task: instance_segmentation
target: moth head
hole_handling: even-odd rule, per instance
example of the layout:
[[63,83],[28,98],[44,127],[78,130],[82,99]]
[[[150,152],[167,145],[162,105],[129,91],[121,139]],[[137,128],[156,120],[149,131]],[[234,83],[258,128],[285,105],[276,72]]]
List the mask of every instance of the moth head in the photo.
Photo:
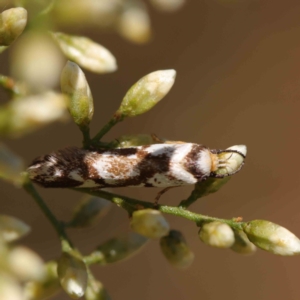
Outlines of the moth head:
[[236,145],[223,150],[211,150],[211,170],[210,177],[221,178],[232,175],[240,171],[243,166],[246,157],[247,151],[247,147],[244,145]]

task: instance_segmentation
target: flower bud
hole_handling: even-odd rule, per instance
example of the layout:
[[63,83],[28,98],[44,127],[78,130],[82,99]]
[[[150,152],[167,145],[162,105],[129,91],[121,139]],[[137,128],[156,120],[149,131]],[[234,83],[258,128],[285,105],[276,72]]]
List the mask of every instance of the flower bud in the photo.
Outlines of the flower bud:
[[228,248],[232,246],[234,242],[234,234],[231,228],[227,224],[216,221],[208,223],[207,223],[203,225],[199,232],[199,237],[201,241],[210,246],[221,248]]
[[116,60],[109,50],[99,44],[96,43],[90,39],[85,37],[69,35],[61,33],[52,33],[53,38],[57,43],[60,48],[67,58],[73,61],[82,67],[90,71],[97,73],[105,73],[114,72],[117,68]]
[[102,283],[98,281],[93,278],[89,278],[89,280],[85,295],[85,299],[88,300],[111,300],[111,299],[107,292]]
[[59,77],[65,60],[57,46],[49,36],[38,30],[31,30],[26,32],[18,39],[18,43],[13,47],[11,55],[11,71],[12,77],[21,82],[25,83],[35,94],[44,92],[55,88],[59,82]]
[[0,112],[0,135],[5,136],[12,136],[17,137],[33,131],[55,121],[61,120],[66,120],[67,115],[66,114],[66,96],[52,92],[47,92],[42,94],[30,96],[22,98],[17,98],[8,103]]
[[61,288],[57,275],[57,262],[53,261],[51,261],[46,264],[45,268],[46,270],[46,274],[43,280],[31,281],[27,282],[24,287],[24,291],[25,299],[28,300],[42,300],[47,298],[47,299],[53,296],[58,292],[62,289]]
[[234,230],[234,234],[235,240],[234,244],[231,246],[231,250],[232,250],[237,253],[246,255],[253,254],[256,252],[256,246],[252,243],[249,240],[246,234],[242,231],[238,231]]
[[69,96],[69,110],[75,123],[80,127],[87,127],[92,119],[94,111],[93,98],[89,86],[87,82],[84,74],[78,65],[72,62],[68,61],[62,72],[61,79],[61,91]]
[[220,176],[228,176],[233,174],[239,171],[242,167],[247,153],[247,149],[245,145],[237,145],[228,148],[225,150],[232,150],[237,151],[240,153],[232,152],[228,151],[230,152],[221,151],[217,154],[219,162],[218,163],[218,169],[214,173]]
[[163,217],[162,213],[157,210],[151,209],[145,209],[139,210],[133,212],[130,224],[132,230],[146,237],[151,238],[160,238],[168,234],[170,228],[168,223],[164,217]]
[[169,235],[165,236],[160,239],[160,246],[163,253],[167,260],[175,267],[182,269],[189,267],[192,263],[194,259],[194,254],[189,248],[181,232],[174,230],[170,230]]
[[16,240],[26,235],[30,232],[31,229],[29,225],[18,219],[10,216],[4,215],[0,215],[0,240],[4,240],[6,242],[11,242]]
[[8,254],[7,261],[8,267],[10,271],[22,281],[35,280],[43,280],[45,274],[45,270],[44,263],[40,257],[34,252],[30,249],[22,246],[17,246],[10,249]]
[[200,197],[206,196],[206,195],[217,192],[217,191],[231,179],[231,177],[218,178],[214,178],[212,177],[204,181],[202,181],[196,184],[195,187],[196,190]]
[[125,38],[133,42],[138,43],[142,43],[148,42],[151,36],[151,30],[150,19],[147,11],[145,6],[140,3],[135,2],[133,6],[130,2],[128,6],[125,6],[124,10],[120,16],[118,21],[118,29],[120,34]]
[[15,8],[13,8],[3,11],[0,15],[0,45],[3,46],[7,46],[11,44],[23,31],[26,25],[27,21],[27,13],[26,9],[19,7]]
[[151,73],[145,76],[132,86],[126,94],[116,114],[125,117],[133,117],[142,114],[146,112],[152,108],[169,92],[174,83],[176,74],[176,70],[164,70]]
[[[24,164],[23,160],[8,149],[4,144],[0,143],[0,178],[2,178],[17,185],[21,185],[22,179],[21,172],[24,171]],[[1,218],[0,216],[0,233],[1,231]]]
[[102,217],[107,213],[111,206],[110,202],[102,198],[92,196],[88,196],[88,197],[83,199],[76,208],[72,219],[70,223],[70,226],[75,227],[85,227],[93,225],[98,219]]
[[105,242],[97,247],[97,251],[95,251],[91,256],[97,256],[98,262],[102,264],[106,264],[118,262],[122,260],[127,259],[133,255],[138,253],[138,249],[139,250],[145,245],[148,240],[147,238],[138,234],[133,232],[122,234]]
[[57,272],[61,285],[67,294],[71,297],[75,299],[82,297],[84,295],[87,285],[88,275],[86,266],[82,259],[73,254],[67,253],[63,253],[58,262]]
[[254,220],[243,224],[243,229],[250,241],[258,247],[269,252],[273,253],[278,255],[289,256],[300,254],[300,241],[295,235],[285,228],[271,222],[263,220]]
[[3,300],[24,300],[22,287],[21,286],[19,282],[14,278],[1,270],[0,271],[0,279],[1,277],[0,284],[0,299]]

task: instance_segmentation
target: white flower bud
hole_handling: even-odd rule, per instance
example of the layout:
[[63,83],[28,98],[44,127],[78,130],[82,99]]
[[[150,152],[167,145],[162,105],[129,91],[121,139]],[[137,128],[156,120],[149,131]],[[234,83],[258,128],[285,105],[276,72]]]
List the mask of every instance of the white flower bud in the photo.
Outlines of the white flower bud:
[[34,252],[30,249],[22,246],[18,246],[12,248],[8,253],[7,262],[9,270],[21,280],[25,281],[32,280],[43,280],[45,274],[45,270],[44,263],[40,257]]
[[63,55],[62,55],[57,46],[49,36],[36,31],[28,31],[18,39],[18,43],[14,47],[11,56],[11,69],[12,77],[19,81],[24,82],[30,87],[30,89],[36,93],[40,93],[53,88],[56,87],[59,82],[60,73],[64,63]]
[[98,259],[97,261],[101,264],[108,264],[118,262],[129,258],[133,255],[137,254],[141,248],[145,245],[148,240],[147,238],[134,232],[128,232],[120,235],[109,240],[98,246],[96,251],[92,255],[96,255]]
[[23,295],[23,291],[21,286],[17,281],[16,279],[12,277],[0,270],[0,279],[1,277],[0,284],[0,299],[3,300],[25,300]]
[[112,203],[102,198],[92,196],[88,196],[83,199],[76,208],[72,219],[70,223],[70,226],[75,227],[85,227],[93,225],[97,220],[105,215],[111,207]]
[[156,105],[170,90],[174,83],[176,75],[176,70],[162,70],[160,71],[153,72],[145,76],[132,86],[126,94],[116,114],[119,114],[125,117],[133,117],[142,114],[146,112]]
[[27,21],[27,12],[24,8],[18,7],[17,8],[13,8],[3,11],[0,15],[0,45],[3,46],[7,46],[11,44],[23,31],[26,25]]
[[271,222],[263,220],[254,220],[244,224],[243,227],[244,232],[246,233],[250,241],[258,247],[269,252],[279,255],[288,256],[296,255],[300,254],[300,241],[295,235],[285,228],[281,226]]
[[0,215],[0,240],[4,240],[6,242],[11,242],[16,240],[26,235],[31,231],[30,226],[25,223],[17,218],[5,215]]
[[117,68],[116,60],[109,50],[97,43],[86,37],[68,35],[61,33],[53,33],[52,35],[58,44],[60,48],[67,58],[75,62],[82,67],[90,71],[97,73],[105,73],[114,72]]
[[69,253],[63,253],[58,262],[58,266],[57,271],[58,275],[61,285],[65,291],[68,295],[75,299],[82,297],[84,295],[87,285],[88,275],[86,266],[84,262],[78,257]]
[[256,247],[253,243],[250,242],[246,234],[242,231],[238,231],[234,230],[235,241],[233,245],[231,246],[231,250],[232,250],[237,253],[245,255],[255,254],[257,248]]
[[132,5],[130,4],[124,8],[124,10],[119,18],[118,29],[120,34],[127,39],[133,42],[138,43],[144,43],[150,40],[151,34],[151,30],[150,19],[147,11],[145,5]]
[[151,209],[145,209],[139,210],[133,212],[130,224],[132,230],[146,237],[151,238],[160,238],[167,235],[170,229],[169,225],[166,220],[163,216],[162,213],[157,210]]
[[75,123],[79,126],[83,126],[84,127],[88,126],[93,116],[94,111],[93,98],[88,84],[84,74],[78,65],[72,62],[68,61],[62,72],[61,79],[61,91],[69,96],[69,111],[72,116]]
[[232,246],[235,240],[233,230],[227,224],[216,221],[208,223],[207,223],[203,225],[199,232],[199,236],[200,240],[204,242],[206,244],[214,247],[223,248],[228,248]]
[[86,300],[111,300],[111,299],[107,292],[102,283],[98,281],[93,278],[89,278],[88,286],[86,290],[85,297]]
[[66,98],[64,95],[51,92],[21,98],[17,98],[8,103],[4,109],[6,118],[0,119],[0,134],[10,136],[19,136],[35,130],[55,121],[62,121],[67,119],[67,103]]
[[[245,145],[238,145],[227,148],[226,151],[221,151],[217,154],[218,158],[218,169],[214,173],[220,176],[226,176],[231,175],[239,171],[242,167],[247,153],[247,149]],[[236,151],[238,152],[230,152],[230,150]]]
[[61,288],[57,275],[57,262],[53,261],[51,261],[46,264],[45,268],[46,270],[46,274],[43,280],[31,281],[27,282],[24,287],[24,291],[25,299],[28,300],[42,300],[47,298],[47,299],[53,296],[61,290]]
[[160,241],[160,246],[162,251],[164,255],[171,265],[180,269],[184,269],[190,266],[194,259],[194,253],[190,249],[187,244],[184,237],[183,237],[182,233],[176,230],[171,230],[168,235],[161,238]]

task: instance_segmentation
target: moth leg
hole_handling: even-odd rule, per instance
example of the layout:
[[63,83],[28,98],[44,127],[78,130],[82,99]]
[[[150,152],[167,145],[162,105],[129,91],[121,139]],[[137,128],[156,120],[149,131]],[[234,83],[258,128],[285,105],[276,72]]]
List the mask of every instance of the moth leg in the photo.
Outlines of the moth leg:
[[156,134],[152,133],[151,135],[151,139],[152,138],[154,142],[161,143],[165,143],[165,140],[162,139],[157,136]]
[[173,188],[177,187],[179,186],[173,186],[165,188],[159,192],[155,198],[154,202],[154,206],[157,207],[158,207],[158,203],[161,196],[169,190]]

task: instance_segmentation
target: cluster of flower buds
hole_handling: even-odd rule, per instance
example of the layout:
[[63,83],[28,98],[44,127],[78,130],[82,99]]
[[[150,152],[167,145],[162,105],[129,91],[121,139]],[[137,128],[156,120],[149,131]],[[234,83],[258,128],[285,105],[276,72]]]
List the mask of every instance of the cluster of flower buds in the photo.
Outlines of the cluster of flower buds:
[[171,230],[168,223],[162,214],[162,213],[157,210],[151,209],[142,209],[133,212],[131,219],[130,225],[132,230],[148,238],[153,239],[160,239],[160,244],[162,252],[170,264],[177,268],[182,269],[186,268],[191,265],[194,259],[194,254],[187,245],[186,241],[181,232],[175,230]]
[[30,227],[19,219],[5,215],[0,215],[0,278],[1,276],[0,285],[0,299],[25,299],[23,294],[26,294],[26,287],[24,290],[24,284],[33,281],[40,281],[44,280],[46,273],[44,263],[40,257],[35,252],[28,248],[23,246],[17,245],[14,243],[18,240],[29,233]]
[[241,224],[241,230],[233,229],[227,224],[217,221],[206,223],[200,227],[199,238],[205,243],[210,246],[221,248],[229,248],[234,251],[241,254],[251,254],[255,252],[257,247],[267,251],[278,255],[287,256],[297,255],[300,254],[300,240],[295,235],[285,228],[269,221],[261,220],[255,220]]
[[[140,44],[143,43],[148,42],[152,35],[150,18],[148,10],[144,2],[140,0],[131,1],[125,0],[103,0],[99,1],[87,0],[83,1],[79,0],[74,0],[71,2],[67,0],[61,0],[56,3],[53,9],[54,18],[57,22],[74,27],[79,26],[94,26],[114,29],[123,37],[132,42]],[[158,10],[169,12],[175,11],[181,8],[185,2],[185,0],[151,0],[151,4]]]

